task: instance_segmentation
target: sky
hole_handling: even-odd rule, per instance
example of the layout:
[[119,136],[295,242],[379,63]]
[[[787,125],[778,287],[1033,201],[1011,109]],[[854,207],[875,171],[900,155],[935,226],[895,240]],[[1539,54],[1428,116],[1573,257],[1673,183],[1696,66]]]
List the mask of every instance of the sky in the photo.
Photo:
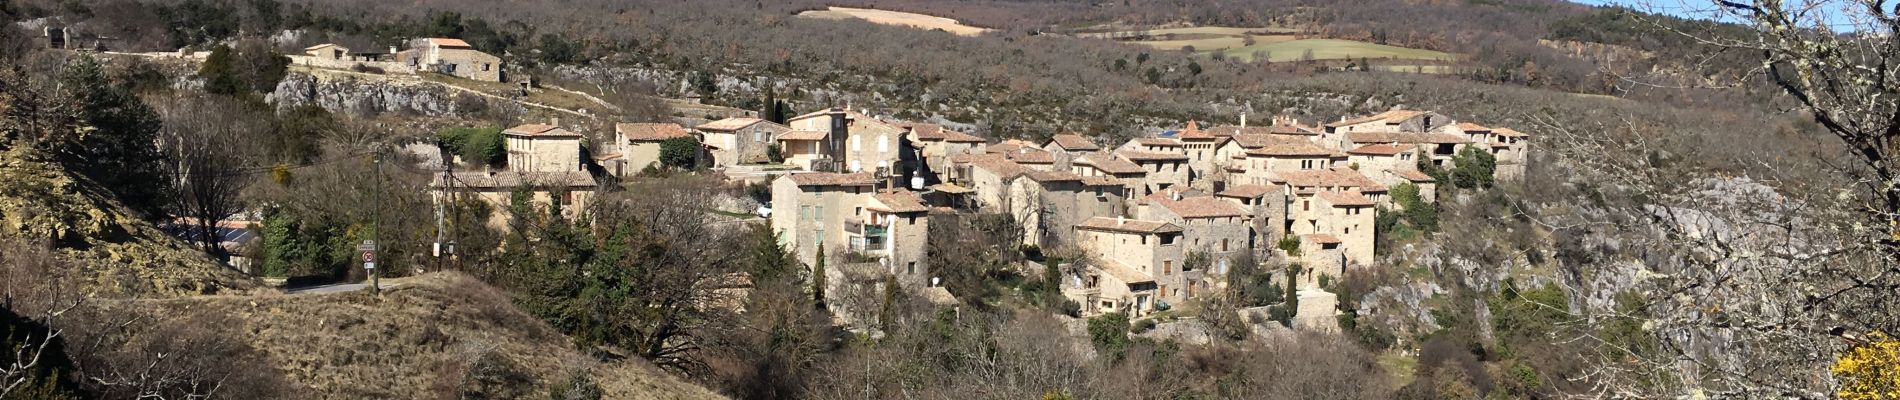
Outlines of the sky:
[[[1619,5],[1642,11],[1653,12],[1695,19],[1710,19],[1716,6],[1712,0],[1569,0],[1576,3],[1591,5]],[[1826,0],[1833,6],[1823,8],[1826,18],[1835,29],[1851,28],[1846,18],[1842,6],[1847,5],[1841,0]]]

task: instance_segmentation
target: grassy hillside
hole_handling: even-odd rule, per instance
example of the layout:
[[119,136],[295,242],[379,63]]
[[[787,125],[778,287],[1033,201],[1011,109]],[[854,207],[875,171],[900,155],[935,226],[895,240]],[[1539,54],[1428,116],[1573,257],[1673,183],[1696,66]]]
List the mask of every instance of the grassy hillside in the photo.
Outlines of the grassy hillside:
[[599,384],[604,399],[714,399],[722,397],[635,360],[604,364],[571,349],[565,336],[513,306],[506,294],[460,273],[438,273],[385,282],[392,286],[379,297],[363,292],[304,295],[216,296],[129,303],[116,306],[165,310],[175,318],[189,319],[197,315],[223,315],[242,325],[243,340],[288,376],[287,380],[320,398],[432,398],[451,387],[484,352],[499,355],[506,367],[527,380],[521,388],[535,398],[547,398],[549,388],[565,383],[574,372],[583,373]]

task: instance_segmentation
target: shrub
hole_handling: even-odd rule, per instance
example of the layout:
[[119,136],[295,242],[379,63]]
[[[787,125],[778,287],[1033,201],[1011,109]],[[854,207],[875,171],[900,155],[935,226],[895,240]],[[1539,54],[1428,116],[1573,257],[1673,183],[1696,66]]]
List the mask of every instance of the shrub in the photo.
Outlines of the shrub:
[[1081,306],[1077,301],[1065,299],[1060,306],[1060,312],[1064,315],[1071,317],[1080,317],[1081,313]]
[[359,63],[352,66],[351,70],[355,72],[361,73],[378,74],[378,75],[387,74],[385,70],[379,67],[368,66],[364,64]]
[[1144,333],[1153,330],[1157,324],[1155,320],[1151,319],[1145,319],[1134,323],[1132,330],[1133,333]]
[[463,161],[479,165],[500,166],[505,163],[505,148],[504,141],[500,128],[491,127],[489,128],[444,128],[438,132],[438,137],[445,150],[462,157]]
[[1278,248],[1286,252],[1290,256],[1296,256],[1300,255],[1300,241],[1298,237],[1289,235],[1281,239],[1278,244]]
[[1123,355],[1130,343],[1128,336],[1130,327],[1128,316],[1118,312],[1105,314],[1089,319],[1088,328],[1091,342],[1097,350],[1102,352],[1111,358],[1118,359]]
[[1482,188],[1488,188],[1494,183],[1495,163],[1495,156],[1486,151],[1480,150],[1476,147],[1468,146],[1454,155],[1453,160],[1455,165],[1450,174],[1451,182],[1456,186],[1463,189]]
[[690,137],[680,137],[661,141],[660,161],[665,166],[679,169],[690,170],[697,168],[700,145],[697,139]]

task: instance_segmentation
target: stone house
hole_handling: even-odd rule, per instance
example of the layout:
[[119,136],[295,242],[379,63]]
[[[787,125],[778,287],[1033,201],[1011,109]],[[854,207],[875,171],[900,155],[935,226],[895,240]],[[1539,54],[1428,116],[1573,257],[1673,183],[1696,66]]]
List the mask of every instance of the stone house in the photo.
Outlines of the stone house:
[[1042,149],[1052,152],[1068,153],[1073,156],[1079,156],[1100,150],[1100,146],[1096,144],[1093,140],[1081,135],[1073,133],[1065,133],[1052,136],[1050,140],[1044,143]]
[[[961,154],[980,154],[985,152],[986,139],[948,129],[936,124],[912,123],[901,122],[896,125],[907,129],[906,136],[921,153],[926,168],[934,175],[947,173],[949,169],[949,157]],[[940,182],[941,178],[927,179],[927,183],[934,184]]]
[[848,218],[844,229],[849,233],[855,228],[860,237],[853,239],[850,250],[866,256],[876,258],[888,268],[888,272],[907,287],[923,287],[929,285],[931,275],[927,256],[930,209],[918,194],[904,189],[881,190],[871,196],[863,207],[866,216],[855,226]]
[[1343,241],[1336,236],[1322,233],[1299,234],[1300,241],[1299,254],[1293,258],[1299,261],[1300,267],[1296,283],[1300,289],[1320,289],[1319,282],[1322,276],[1327,276],[1336,281],[1343,276],[1346,259],[1344,255]]
[[1028,170],[1013,180],[1010,191],[1011,199],[1005,210],[1024,226],[1025,233],[1024,244],[1035,245],[1045,249],[1071,248],[1074,244],[1074,232],[1070,228],[1082,221],[1095,217],[1116,217],[1124,215],[1126,202],[1121,181],[1105,177],[1086,177],[1067,171],[1050,171]]
[[[780,244],[793,252],[801,263],[810,266],[816,262],[821,245],[829,263],[843,263],[838,256],[852,250],[852,243],[863,243],[865,230],[863,226],[869,217],[864,209],[870,198],[878,193],[874,190],[877,180],[869,174],[845,174],[821,172],[785,174],[772,182],[772,202],[774,211],[771,216],[772,229],[777,232]],[[908,210],[907,205],[887,205],[887,213],[898,214],[899,209]]]
[[1403,132],[1359,132],[1343,134],[1339,149],[1356,149],[1364,146],[1382,144],[1397,146],[1413,146],[1421,158],[1426,158],[1435,165],[1444,168],[1452,168],[1452,157],[1470,143],[1463,136],[1443,133]]
[[1186,188],[1191,174],[1188,164],[1188,155],[1176,153],[1162,153],[1124,150],[1116,153],[1122,158],[1144,169],[1143,185],[1130,193],[1130,197],[1142,197],[1174,188]]
[[781,153],[784,158],[784,164],[808,171],[827,171],[834,170],[831,145],[828,131],[802,130],[791,130],[777,136],[776,141],[780,147]]
[[1495,140],[1489,144],[1497,161],[1496,178],[1500,180],[1520,180],[1524,175],[1529,155],[1529,135],[1509,128],[1500,128],[1495,130]]
[[1192,265],[1182,265],[1182,272],[1189,275],[1182,288],[1186,296],[1190,297],[1197,293],[1205,293],[1209,288],[1208,278],[1224,277],[1231,265],[1239,256],[1252,253],[1255,235],[1248,223],[1249,211],[1229,201],[1206,195],[1183,197],[1178,192],[1150,195],[1137,217],[1144,220],[1167,222],[1183,228],[1184,255],[1203,254],[1209,256],[1207,270],[1194,270]]
[[1139,193],[1145,186],[1146,169],[1139,165],[1113,155],[1101,153],[1079,156],[1070,163],[1070,171],[1085,177],[1100,177],[1113,178],[1122,183],[1125,194]]
[[861,113],[838,108],[831,108],[790,118],[786,121],[792,131],[814,131],[827,133],[824,138],[830,145],[820,147],[829,151],[834,167],[844,172],[875,172],[882,176],[895,173],[901,149],[910,145],[904,137],[908,130]]
[[992,154],[1002,154],[1009,160],[1016,163],[1029,170],[1044,171],[1066,170],[1058,167],[1066,161],[1066,153],[1056,153],[1033,147],[1012,146],[1016,150],[1005,153],[998,153],[992,152]]
[[694,127],[700,134],[713,158],[712,164],[721,167],[744,164],[755,164],[768,162],[768,147],[774,144],[776,138],[791,129],[786,126],[756,118],[736,117],[711,122]]
[[998,154],[968,154],[951,157],[952,183],[971,190],[974,196],[973,201],[980,207],[1000,211],[1005,209],[1010,195],[1013,180],[1028,170]]
[[1289,212],[1291,218],[1296,220],[1288,232],[1301,235],[1314,234],[1326,234],[1339,240],[1342,251],[1347,260],[1364,265],[1370,265],[1374,260],[1374,225],[1375,203],[1356,191],[1321,191],[1310,197],[1299,199],[1299,207]]
[[595,157],[595,161],[614,176],[626,176],[639,173],[650,166],[658,167],[661,163],[660,159],[662,142],[676,138],[693,137],[679,125],[672,123],[617,123],[615,127],[613,144]]
[[468,43],[460,39],[446,38],[426,38],[411,41],[411,49],[397,53],[397,61],[408,65],[420,71],[430,71],[472,80],[495,82],[500,82],[504,79],[502,62],[498,57],[476,50]]
[[349,48],[333,43],[326,43],[307,47],[303,50],[306,55],[310,57],[341,61],[350,59],[351,52]]
[[1246,211],[1248,216],[1247,225],[1256,255],[1273,246],[1285,235],[1284,229],[1287,225],[1287,194],[1280,186],[1243,184],[1230,186],[1214,196],[1232,203]]
[[561,206],[561,215],[570,219],[578,216],[589,205],[598,185],[592,175],[582,171],[555,171],[539,172],[517,171],[491,171],[487,172],[457,172],[451,175],[437,175],[430,185],[433,199],[437,202],[479,200],[487,203],[494,209],[486,223],[492,229],[507,230],[509,215],[508,208],[512,206],[513,196],[517,190],[528,190],[530,204],[543,209],[557,205]]
[[1181,305],[1187,297],[1179,292],[1185,284],[1187,274],[1178,271],[1182,258],[1181,227],[1164,222],[1099,217],[1086,220],[1076,225],[1078,248],[1087,256],[1089,269],[1080,274],[1074,295],[1089,313],[1122,312],[1137,316],[1153,312],[1163,300],[1171,306]]
[[584,171],[586,166],[582,163],[581,148],[582,135],[578,134],[558,126],[558,120],[547,124],[526,124],[506,129],[502,132],[506,151],[506,162],[509,170],[521,172],[553,172]]
[[1337,167],[1348,158],[1345,154],[1307,142],[1295,140],[1277,141],[1262,147],[1246,151],[1238,169],[1244,171],[1237,177],[1230,178],[1230,183],[1264,185],[1272,183],[1276,173],[1286,171],[1304,171],[1327,170]]
[[1228,141],[1227,137],[1215,135],[1200,129],[1196,121],[1189,121],[1186,127],[1176,133],[1176,137],[1180,145],[1181,152],[1188,156],[1190,169],[1189,184],[1201,182],[1200,176],[1211,173],[1227,163],[1217,157],[1218,149],[1222,144]]
[[1438,132],[1442,127],[1456,123],[1451,118],[1435,112],[1398,109],[1394,109],[1368,116],[1348,119],[1343,118],[1339,121],[1323,125],[1322,140],[1330,141],[1337,140],[1339,134],[1361,132]]
[[1124,144],[1116,149],[1118,152],[1123,151],[1134,151],[1169,154],[1186,154],[1182,147],[1182,142],[1176,139],[1168,138],[1135,138]]

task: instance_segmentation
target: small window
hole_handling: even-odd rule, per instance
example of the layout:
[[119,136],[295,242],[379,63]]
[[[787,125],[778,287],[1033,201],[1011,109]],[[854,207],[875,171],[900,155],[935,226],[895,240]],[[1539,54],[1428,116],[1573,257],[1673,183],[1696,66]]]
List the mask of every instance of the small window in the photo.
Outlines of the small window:
[[1224,237],[1221,241],[1221,251],[1226,252],[1224,251],[1229,251],[1230,239]]
[[906,269],[908,274],[916,274],[916,262],[912,262],[908,262]]
[[1172,260],[1164,260],[1164,265],[1163,263],[1164,268],[1163,273],[1166,274],[1170,274],[1172,271]]

